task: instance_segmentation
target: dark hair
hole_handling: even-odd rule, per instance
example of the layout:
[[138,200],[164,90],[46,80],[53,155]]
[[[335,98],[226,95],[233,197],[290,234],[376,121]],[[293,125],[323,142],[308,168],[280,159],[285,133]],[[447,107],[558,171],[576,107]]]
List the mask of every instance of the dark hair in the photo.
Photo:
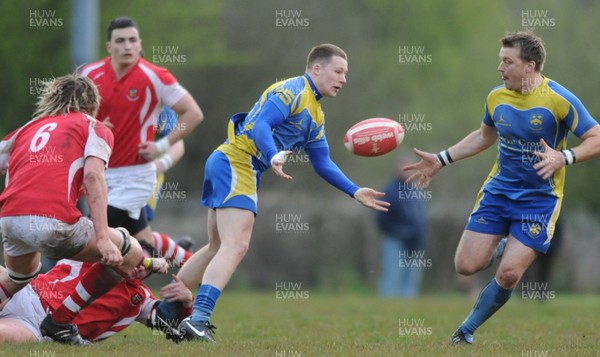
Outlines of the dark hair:
[[107,31],[107,37],[108,41],[112,41],[111,40],[112,31],[116,29],[121,29],[126,28],[133,27],[139,30],[136,23],[130,18],[128,17],[120,17],[112,20],[111,21],[108,26]]
[[342,58],[347,60],[347,56],[345,52],[339,47],[331,44],[322,44],[312,48],[307,58],[307,70],[311,68],[316,62],[320,62],[324,66],[329,63],[333,56],[338,56]]
[[539,37],[535,35],[530,31],[524,32],[508,32],[501,40],[502,46],[509,48],[520,48],[520,58],[525,61],[533,61],[536,63],[535,70],[541,73],[545,61],[546,53],[543,40]]

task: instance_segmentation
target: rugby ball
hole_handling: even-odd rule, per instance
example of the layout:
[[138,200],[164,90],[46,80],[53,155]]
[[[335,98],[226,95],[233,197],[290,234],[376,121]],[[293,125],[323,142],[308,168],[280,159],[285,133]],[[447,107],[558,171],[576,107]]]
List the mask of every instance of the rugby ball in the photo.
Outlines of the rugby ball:
[[373,157],[385,154],[393,150],[400,145],[404,137],[404,130],[400,123],[391,119],[381,118],[374,118],[364,120],[354,125],[346,133],[344,139],[344,146],[352,153],[359,156]]

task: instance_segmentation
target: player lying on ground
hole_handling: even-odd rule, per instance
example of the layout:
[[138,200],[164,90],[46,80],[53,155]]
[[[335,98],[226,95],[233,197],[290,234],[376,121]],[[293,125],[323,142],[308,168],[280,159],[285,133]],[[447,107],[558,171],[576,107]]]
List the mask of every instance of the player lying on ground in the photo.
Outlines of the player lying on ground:
[[[150,257],[156,256],[155,249],[145,242],[141,242],[146,259],[145,264],[137,266],[130,274],[115,287],[88,306],[74,320],[83,339],[94,341],[103,340],[121,331],[136,321],[162,332],[162,327],[156,323],[154,310],[159,301],[154,296],[149,287],[143,284],[142,280],[154,272],[166,273],[167,264],[164,259]],[[46,310],[52,311],[60,305],[63,299],[73,292],[85,273],[92,267],[92,263],[83,263],[71,260],[62,260],[46,274],[39,275],[25,288],[13,296],[0,311],[0,342],[28,342],[45,341],[39,330],[40,325],[46,314]],[[180,302],[183,307],[178,318],[183,319],[191,313],[193,298],[191,291],[175,277],[176,281],[161,289],[161,295],[168,300]]]

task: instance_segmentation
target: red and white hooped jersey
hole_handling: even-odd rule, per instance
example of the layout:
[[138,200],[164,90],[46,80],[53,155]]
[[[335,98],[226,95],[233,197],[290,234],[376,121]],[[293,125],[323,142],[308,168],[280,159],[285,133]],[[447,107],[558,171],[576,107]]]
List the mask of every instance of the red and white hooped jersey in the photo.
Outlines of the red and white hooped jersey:
[[[99,340],[107,338],[124,329],[137,320],[143,322],[149,314],[154,304],[157,300],[150,290],[139,280],[130,280],[124,279],[119,284],[97,299],[93,303],[81,310],[72,323],[77,325],[81,336],[88,340]],[[52,311],[58,308],[67,297],[73,292],[83,276],[93,264],[88,262],[84,263],[70,260],[62,260],[46,274],[41,274],[31,282],[31,286],[39,297],[43,307]]]
[[111,58],[109,57],[101,61],[91,63],[83,67],[81,74],[92,79],[98,87],[102,100],[97,118],[103,122],[107,120],[113,125],[112,130],[115,137],[114,153],[111,159],[110,167],[120,167],[148,163],[138,155],[138,147],[140,143],[154,140],[156,129],[156,124],[163,105],[171,107],[177,103],[187,92],[167,69],[154,65],[143,59],[139,59],[138,63],[129,70],[121,79],[117,80],[116,75],[111,65]]
[[77,112],[64,115],[43,117],[31,121],[24,126],[14,131],[0,142],[1,151],[8,154],[8,169],[6,175],[6,187],[0,196],[0,216],[36,215],[56,219],[72,225],[80,219],[82,213],[75,207],[82,193],[84,161],[89,156],[98,157],[108,164],[113,144],[113,135],[109,129],[91,116]]

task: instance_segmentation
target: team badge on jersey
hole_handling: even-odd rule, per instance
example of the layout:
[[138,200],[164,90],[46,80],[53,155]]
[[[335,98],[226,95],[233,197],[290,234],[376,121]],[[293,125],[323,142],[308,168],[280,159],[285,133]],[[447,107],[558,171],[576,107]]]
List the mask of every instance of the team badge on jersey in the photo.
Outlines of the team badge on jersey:
[[131,301],[133,305],[136,305],[143,301],[143,297],[138,293],[135,294],[131,296]]
[[540,114],[533,114],[530,119],[530,129],[535,132],[539,131],[542,129],[542,125],[543,121],[542,122],[543,116]]
[[139,97],[138,94],[138,90],[134,88],[130,88],[128,94],[128,100],[132,101],[136,101]]

